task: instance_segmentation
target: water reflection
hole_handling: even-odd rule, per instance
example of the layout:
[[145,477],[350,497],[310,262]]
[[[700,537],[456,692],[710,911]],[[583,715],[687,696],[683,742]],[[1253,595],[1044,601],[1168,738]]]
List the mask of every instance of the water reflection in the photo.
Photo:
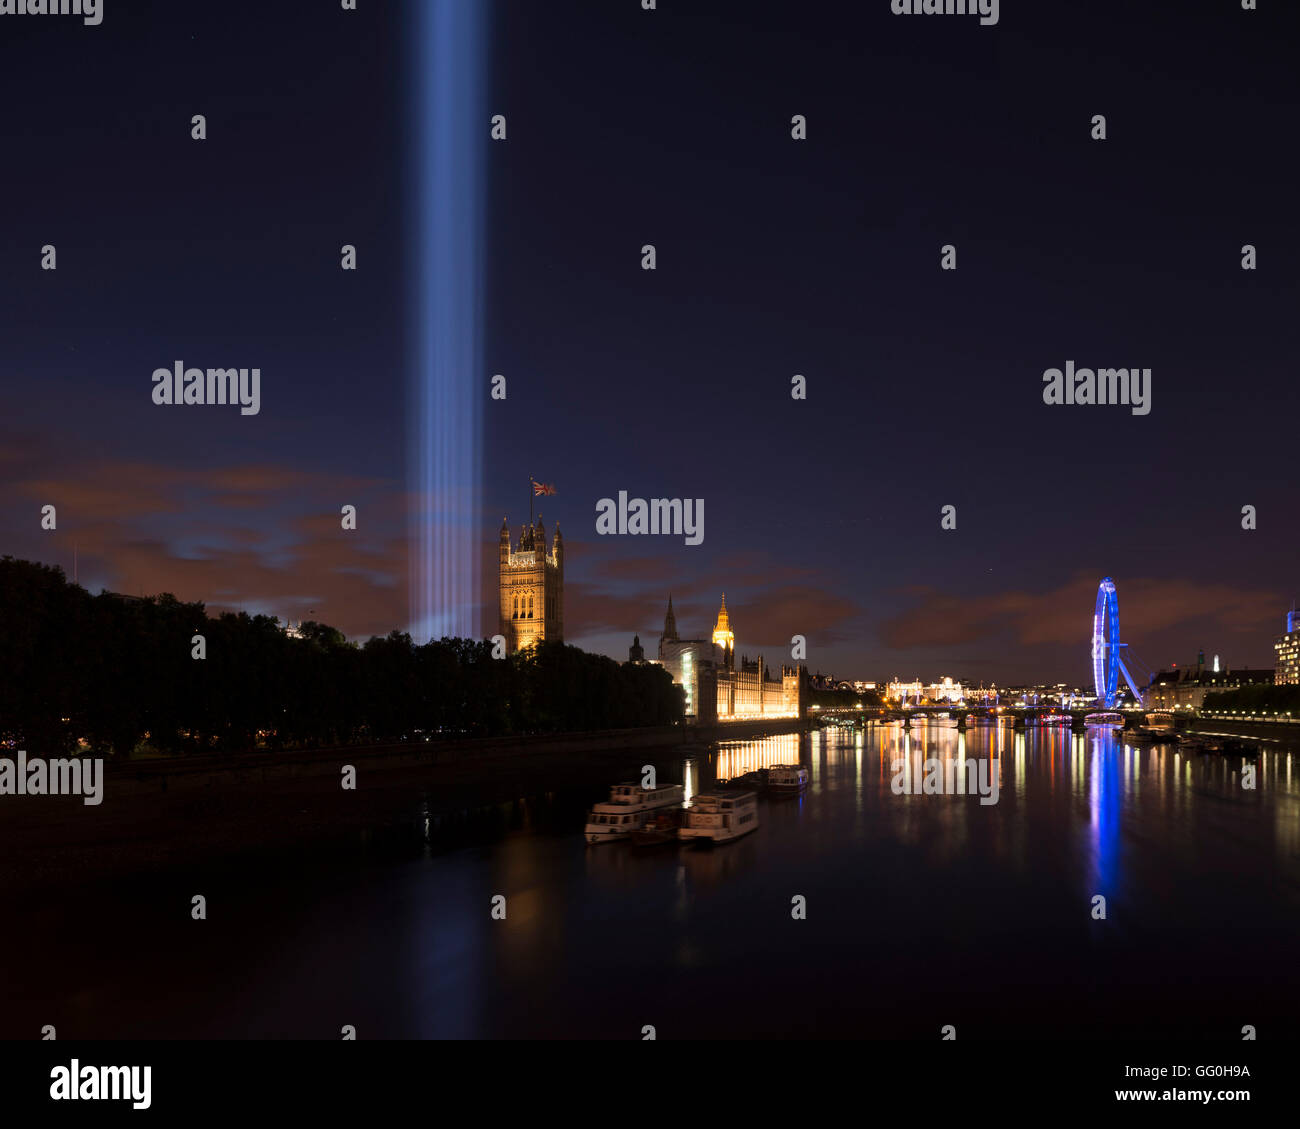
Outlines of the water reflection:
[[[749,773],[769,768],[774,765],[795,763],[800,760],[801,750],[800,734],[785,734],[748,741],[724,741],[718,745],[716,757],[716,780],[721,781],[733,780]],[[806,757],[805,762],[810,761],[812,757]]]
[[[1292,946],[1300,924],[1300,796],[1293,749],[1269,746],[1259,759],[1257,790],[1243,788],[1240,760],[1184,755],[1170,745],[1135,745],[1112,731],[1015,730],[1002,726],[896,725],[729,742],[656,763],[660,783],[682,783],[688,798],[777,763],[800,763],[812,772],[808,789],[798,799],[760,801],[758,831],[712,850],[676,846],[641,852],[624,842],[588,848],[581,832],[590,804],[606,798],[613,778],[454,813],[417,803],[393,849],[293,862],[263,856],[258,867],[212,883],[222,929],[197,932],[172,912],[176,891],[140,882],[103,890],[104,908],[84,902],[52,912],[45,934],[74,935],[78,920],[113,920],[115,926],[89,948],[71,987],[35,940],[16,953],[29,976],[0,999],[14,1035],[73,1014],[83,1036],[315,1037],[354,1021],[367,1037],[636,1037],[651,1022],[663,1037],[928,1037],[959,1008],[966,1034],[1068,1038],[1135,1033],[1222,1038],[1245,1022],[1287,1024],[1300,1003]],[[893,763],[901,758],[960,771],[972,761],[998,780],[998,803],[984,806],[979,794],[898,794]],[[1089,898],[1107,896],[1108,921],[1091,922]],[[794,895],[807,898],[807,920],[790,918]],[[504,920],[490,916],[497,894],[508,901]],[[255,956],[230,937],[257,938]],[[799,970],[772,993],[773,975]]]
[[1119,892],[1120,813],[1124,780],[1120,769],[1122,756],[1132,753],[1127,749],[1121,753],[1119,736],[1114,730],[1103,729],[1090,732],[1080,740],[1090,748],[1089,812],[1092,835],[1092,895],[1101,894],[1110,904]]

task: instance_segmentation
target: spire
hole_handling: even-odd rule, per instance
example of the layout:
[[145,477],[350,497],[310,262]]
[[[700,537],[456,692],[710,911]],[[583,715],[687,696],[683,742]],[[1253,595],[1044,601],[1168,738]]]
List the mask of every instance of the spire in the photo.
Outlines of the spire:
[[712,636],[712,642],[723,651],[723,663],[729,669],[733,669],[734,653],[734,634],[730,628],[724,593],[719,614]]
[[664,623],[664,630],[661,641],[670,641],[674,642],[678,641],[677,627],[672,602],[671,594],[669,595],[668,607]]

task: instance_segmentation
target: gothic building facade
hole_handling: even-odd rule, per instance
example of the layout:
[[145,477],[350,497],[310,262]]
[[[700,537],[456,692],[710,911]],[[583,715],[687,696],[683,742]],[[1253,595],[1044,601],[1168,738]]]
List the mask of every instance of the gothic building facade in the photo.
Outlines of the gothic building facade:
[[506,641],[508,652],[513,652],[531,647],[544,640],[563,641],[563,582],[564,560],[563,539],[558,523],[549,550],[543,522],[539,514],[537,524],[521,528],[517,546],[513,546],[507,522],[504,518],[499,537],[499,628]]
[[800,667],[784,667],[775,675],[760,655],[754,661],[742,656],[737,663],[734,637],[724,597],[712,635],[709,639],[683,639],[679,636],[671,595],[658,648],[658,660],[685,691],[687,717],[699,722],[737,720],[767,717],[794,717],[803,715],[802,673]]

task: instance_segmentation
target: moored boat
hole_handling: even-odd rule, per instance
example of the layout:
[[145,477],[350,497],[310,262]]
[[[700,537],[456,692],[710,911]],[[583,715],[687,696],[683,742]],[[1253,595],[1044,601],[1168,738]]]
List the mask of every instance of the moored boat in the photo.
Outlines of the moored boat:
[[757,769],[733,778],[725,783],[725,787],[761,790],[767,787],[768,779],[768,769]]
[[683,814],[683,809],[669,808],[648,814],[643,826],[630,832],[628,836],[631,845],[636,848],[650,848],[675,844],[678,840],[678,833]]
[[810,778],[809,769],[797,764],[771,765],[767,772],[766,786],[769,793],[776,795],[794,795],[803,791],[808,785]]
[[1098,711],[1090,713],[1085,716],[1085,725],[1090,728],[1111,728],[1122,729],[1125,723],[1124,715],[1116,711]]
[[754,792],[735,790],[720,790],[712,793],[697,795],[691,808],[685,809],[682,825],[678,831],[678,839],[706,844],[720,844],[732,841],[757,829],[758,823],[757,797]]
[[583,834],[589,845],[627,838],[632,831],[644,828],[650,815],[662,809],[680,806],[684,800],[684,787],[678,784],[666,785],[651,789],[643,789],[638,783],[624,783],[611,786],[610,801],[594,805],[586,820]]
[[1149,711],[1145,716],[1142,723],[1127,731],[1125,735],[1128,740],[1140,743],[1175,742],[1179,739],[1175,727],[1175,714],[1171,711]]

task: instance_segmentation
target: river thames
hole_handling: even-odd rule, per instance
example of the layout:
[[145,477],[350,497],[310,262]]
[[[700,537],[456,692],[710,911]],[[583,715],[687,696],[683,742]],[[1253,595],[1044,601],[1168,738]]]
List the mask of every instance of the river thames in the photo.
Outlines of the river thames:
[[[691,759],[656,764],[660,781],[684,782],[689,796],[753,769],[800,760],[812,774],[802,797],[759,801],[759,830],[727,846],[639,850],[623,842],[589,848],[581,837],[585,811],[608,790],[594,785],[436,817],[421,803],[401,834],[352,838],[315,853],[263,857],[261,864],[103,883],[43,898],[4,950],[22,977],[7,977],[7,1036],[49,1022],[65,1037],[338,1038],[347,1024],[362,1038],[641,1038],[647,1026],[660,1038],[937,1038],[950,1025],[958,1038],[1125,1039],[1155,1037],[1238,1040],[1248,1024],[1263,1038],[1289,1028],[1300,1002],[1295,946],[1300,930],[1300,782],[1295,748],[1265,744],[1254,789],[1243,788],[1240,760],[1182,754],[1170,745],[1134,746],[1113,732],[928,726],[823,731],[711,746]],[[998,783],[996,804],[972,795],[897,793],[898,759],[984,760]],[[198,885],[208,900],[208,920],[195,923],[184,910]],[[491,915],[494,896],[505,896],[505,920]],[[807,918],[791,913],[801,896]]]

